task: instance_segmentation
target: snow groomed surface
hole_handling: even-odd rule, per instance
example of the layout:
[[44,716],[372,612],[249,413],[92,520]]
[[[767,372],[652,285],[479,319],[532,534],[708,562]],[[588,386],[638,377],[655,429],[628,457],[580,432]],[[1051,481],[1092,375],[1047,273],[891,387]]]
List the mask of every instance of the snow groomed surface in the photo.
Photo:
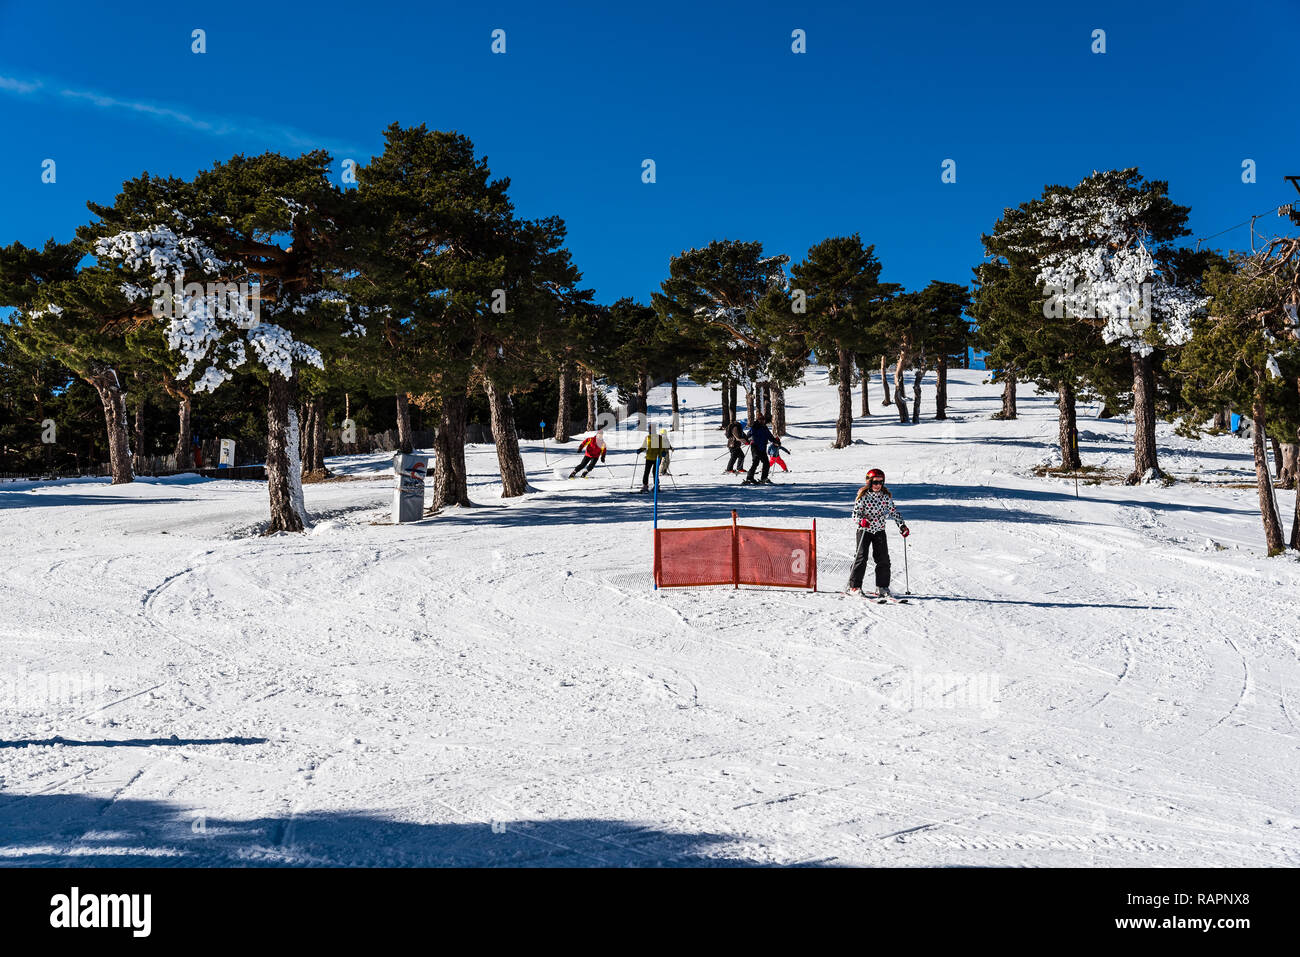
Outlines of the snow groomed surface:
[[[979,371],[953,373],[950,421],[900,426],[873,386],[873,418],[854,420],[855,446],[832,451],[836,396],[823,371],[810,368],[807,385],[789,392],[788,473],[773,487],[740,489],[722,470],[722,433],[705,429],[706,448],[680,450],[659,500],[661,525],[726,524],[733,507],[754,524],[805,529],[817,518],[818,592],[719,588],[653,590],[649,498],[626,495],[637,440],[617,436],[598,479],[564,481],[578,455],[525,445],[533,495],[503,503],[490,447],[468,450],[476,508],[388,526],[392,481],[383,455],[331,461],[347,480],[308,485],[309,534],[260,538],[266,495],[261,484],[179,477],[115,487],[97,481],[0,486],[0,654],[0,862],[11,864],[681,865],[696,864],[1241,866],[1300,864],[1300,821],[1294,805],[1300,743],[1295,561],[1265,558],[1254,489],[1225,486],[1250,479],[1248,446],[1230,437],[1188,442],[1161,428],[1161,466],[1183,480],[1169,488],[1084,485],[1029,474],[1054,455],[1055,398],[1021,387],[1019,422],[990,421],[998,396]],[[882,467],[909,527],[910,607],[883,606],[841,594],[854,547],[849,507],[865,470]],[[1123,422],[1080,417],[1083,460],[1125,472],[1132,458]],[[683,384],[690,409],[716,409],[716,392]],[[904,589],[902,541],[891,529],[895,592]]]

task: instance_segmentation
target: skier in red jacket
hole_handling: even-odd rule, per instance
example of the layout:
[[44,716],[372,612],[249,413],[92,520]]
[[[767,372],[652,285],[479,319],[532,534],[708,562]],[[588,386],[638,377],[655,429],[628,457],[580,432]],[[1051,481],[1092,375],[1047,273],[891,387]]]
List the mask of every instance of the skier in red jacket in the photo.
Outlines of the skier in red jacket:
[[583,458],[567,477],[573,480],[580,472],[585,479],[597,462],[604,463],[607,451],[607,447],[603,435],[603,428],[597,430],[595,434],[583,440],[578,449],[584,453]]

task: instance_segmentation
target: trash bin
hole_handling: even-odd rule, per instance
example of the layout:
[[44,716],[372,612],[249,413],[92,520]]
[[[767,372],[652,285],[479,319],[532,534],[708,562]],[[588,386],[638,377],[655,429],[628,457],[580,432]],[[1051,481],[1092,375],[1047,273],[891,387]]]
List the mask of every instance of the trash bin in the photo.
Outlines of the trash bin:
[[428,456],[410,455],[398,452],[393,458],[395,478],[393,517],[394,523],[417,521],[423,517],[424,509],[424,487],[428,461]]

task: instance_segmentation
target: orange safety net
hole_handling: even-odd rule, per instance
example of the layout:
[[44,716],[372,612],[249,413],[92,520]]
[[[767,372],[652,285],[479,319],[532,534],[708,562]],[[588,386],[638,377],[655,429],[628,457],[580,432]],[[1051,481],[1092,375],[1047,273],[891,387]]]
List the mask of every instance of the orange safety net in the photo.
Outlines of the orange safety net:
[[656,529],[654,535],[654,574],[657,587],[673,587],[730,584],[737,588],[740,584],[816,589],[816,549],[815,520],[811,530],[738,526],[734,511],[732,525],[695,528]]
[[656,529],[655,580],[660,587],[703,585],[734,584],[733,553],[733,528],[729,525],[716,527]]
[[809,588],[815,587],[815,555],[812,534],[809,530],[738,526],[738,584]]

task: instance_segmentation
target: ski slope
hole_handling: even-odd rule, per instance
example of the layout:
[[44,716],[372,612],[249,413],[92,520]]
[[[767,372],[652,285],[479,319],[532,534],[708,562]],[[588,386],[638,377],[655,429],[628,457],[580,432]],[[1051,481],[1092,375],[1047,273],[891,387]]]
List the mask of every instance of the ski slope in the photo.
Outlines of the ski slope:
[[[1161,426],[1161,465],[1184,480],[1171,487],[1090,485],[1033,477],[1031,467],[1055,456],[1055,398],[1021,386],[1019,421],[991,421],[999,393],[975,371],[952,373],[950,421],[900,426],[872,380],[872,418],[854,420],[855,446],[832,451],[837,393],[814,367],[805,385],[788,393],[790,472],[777,487],[741,488],[722,469],[720,432],[701,427],[701,447],[679,451],[659,504],[664,525],[741,521],[818,528],[819,592],[725,588],[652,590],[649,496],[628,495],[636,437],[619,436],[591,480],[564,481],[577,449],[524,444],[534,494],[503,503],[492,449],[469,449],[475,507],[396,527],[388,523],[392,482],[382,455],[331,460],[344,480],[306,486],[314,527],[307,535],[259,537],[267,506],[263,484],[189,479],[0,486],[0,661],[0,864],[425,865],[1291,865],[1300,865],[1300,674],[1295,606],[1300,564],[1266,557],[1253,488],[1247,443],[1229,437],[1188,442]],[[852,556],[851,498],[868,467],[882,467],[912,533],[906,558],[914,604],[885,607],[839,594]],[[1125,422],[1080,415],[1085,463],[1129,470]],[[716,392],[683,383],[681,398],[717,423]],[[904,590],[902,541],[891,527],[895,591]],[[924,415],[933,415],[933,378],[925,384]]]

